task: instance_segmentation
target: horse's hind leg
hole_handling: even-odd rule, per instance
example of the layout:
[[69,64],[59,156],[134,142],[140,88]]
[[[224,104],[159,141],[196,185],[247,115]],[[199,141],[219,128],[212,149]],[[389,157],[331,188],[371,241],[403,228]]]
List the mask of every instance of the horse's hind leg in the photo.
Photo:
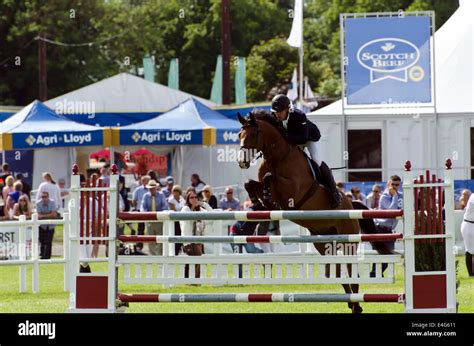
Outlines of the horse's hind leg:
[[[329,244],[329,248],[326,244],[318,243],[313,244],[321,255],[337,255],[337,249],[333,249],[334,243]],[[359,284],[342,284],[344,290],[346,294],[358,293],[359,289]],[[351,309],[352,313],[361,313],[363,310],[359,303],[355,303],[349,302],[348,305],[349,309]],[[329,264],[325,266],[325,277],[330,278],[330,266]],[[336,267],[336,277],[341,277],[341,266],[339,263]],[[352,266],[350,263],[347,268],[348,277],[351,277],[350,273],[352,273]],[[353,254],[354,253],[348,253],[344,247],[344,255]]]

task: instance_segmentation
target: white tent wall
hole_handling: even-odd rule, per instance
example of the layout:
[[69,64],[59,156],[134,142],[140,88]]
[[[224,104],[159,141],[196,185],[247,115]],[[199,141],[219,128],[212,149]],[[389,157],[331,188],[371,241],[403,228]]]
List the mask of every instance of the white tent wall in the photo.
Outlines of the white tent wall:
[[[321,132],[321,154],[322,160],[326,162],[329,167],[340,167],[346,164],[343,159],[343,148],[341,139],[342,137],[342,120],[338,117],[334,117],[334,119],[319,120],[319,119],[309,116],[310,120],[316,123]],[[335,170],[333,173],[335,180],[344,180],[344,172],[340,170]]]
[[76,162],[76,149],[72,148],[50,148],[46,149],[35,149],[34,155],[33,174],[33,184],[32,188],[36,190],[42,182],[42,172],[50,172],[57,183],[60,178],[64,178],[66,182],[66,186],[70,186],[70,178],[72,165]]
[[472,116],[465,117],[457,115],[445,115],[440,117],[438,124],[439,138],[437,138],[438,144],[439,160],[443,162],[448,156],[453,162],[453,175],[455,179],[470,179],[471,152],[470,149],[470,128],[474,126],[474,117]]
[[404,118],[398,118],[388,119],[384,121],[384,125],[382,131],[382,161],[383,165],[387,170],[382,177],[386,181],[390,175],[396,174],[402,176],[403,169],[406,159],[412,162],[414,171],[419,167],[429,167],[430,163],[429,157],[423,151],[423,141],[428,139],[424,138],[423,127],[422,123],[430,120],[424,119],[415,120],[409,116]]
[[[239,149],[239,145],[218,145],[213,147],[199,146],[182,146],[176,149],[173,159],[172,172],[177,182],[185,189],[191,184],[190,178],[193,173],[197,173],[203,181],[214,187],[223,187],[229,185],[238,185],[240,189],[233,194],[240,199],[242,203],[248,196],[244,188],[244,183],[250,179],[257,179],[257,175],[258,167],[261,161],[259,160],[247,170],[240,169],[233,155],[237,153]],[[223,155],[225,159],[222,160]]]

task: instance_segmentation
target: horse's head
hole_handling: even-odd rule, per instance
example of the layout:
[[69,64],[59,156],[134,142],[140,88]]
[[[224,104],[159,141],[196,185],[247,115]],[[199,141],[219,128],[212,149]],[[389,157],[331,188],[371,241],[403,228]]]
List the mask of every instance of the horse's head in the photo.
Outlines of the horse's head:
[[239,121],[242,125],[241,129],[239,133],[240,143],[240,148],[237,160],[241,169],[249,169],[251,163],[256,156],[256,154],[262,150],[259,138],[259,134],[261,135],[259,128],[259,126],[253,113],[251,112],[246,118],[242,117],[238,112],[238,117]]

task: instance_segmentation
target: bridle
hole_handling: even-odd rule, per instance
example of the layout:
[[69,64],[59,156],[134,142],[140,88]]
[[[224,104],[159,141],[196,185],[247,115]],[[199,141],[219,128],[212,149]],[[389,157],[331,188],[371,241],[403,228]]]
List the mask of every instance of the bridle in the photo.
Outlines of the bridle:
[[[258,148],[260,143],[261,137],[260,135],[261,131],[259,126],[255,123],[256,124],[246,124],[242,126],[242,129],[249,127],[256,127],[257,129],[255,137],[255,143],[252,148]],[[288,145],[288,147],[287,152],[283,155],[277,160],[273,160],[274,165],[275,164],[279,162],[289,155],[291,150],[291,145]],[[264,155],[261,149],[257,154],[249,163],[251,163],[260,158]],[[271,143],[270,145],[273,151],[274,150],[275,150],[276,145],[275,143]],[[242,146],[240,146],[240,150],[247,149],[247,150],[250,148],[246,148]],[[263,146],[260,147],[263,148]],[[239,135],[240,137],[240,132]]]
[[[261,130],[260,129],[258,125],[259,124],[247,124],[242,126],[242,129],[250,127],[256,127],[257,131],[256,130],[255,140],[255,144],[252,146],[249,147],[254,148],[256,149],[259,147],[260,135]],[[260,149],[253,159],[248,163],[250,164],[256,160],[257,160],[264,155]],[[240,150],[248,150],[251,148],[247,148],[241,145],[240,148]],[[240,134],[239,132],[239,136],[240,138]]]

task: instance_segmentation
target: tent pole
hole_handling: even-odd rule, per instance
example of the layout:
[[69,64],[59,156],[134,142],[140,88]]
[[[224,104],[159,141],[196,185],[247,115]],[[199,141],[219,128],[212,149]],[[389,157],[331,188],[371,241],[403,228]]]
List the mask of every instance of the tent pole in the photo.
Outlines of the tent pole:
[[213,185],[212,180],[212,146],[209,146],[209,179],[208,184]]
[[115,164],[115,156],[114,158],[115,151],[113,146],[111,146],[110,149],[110,165],[113,166],[111,165]]

